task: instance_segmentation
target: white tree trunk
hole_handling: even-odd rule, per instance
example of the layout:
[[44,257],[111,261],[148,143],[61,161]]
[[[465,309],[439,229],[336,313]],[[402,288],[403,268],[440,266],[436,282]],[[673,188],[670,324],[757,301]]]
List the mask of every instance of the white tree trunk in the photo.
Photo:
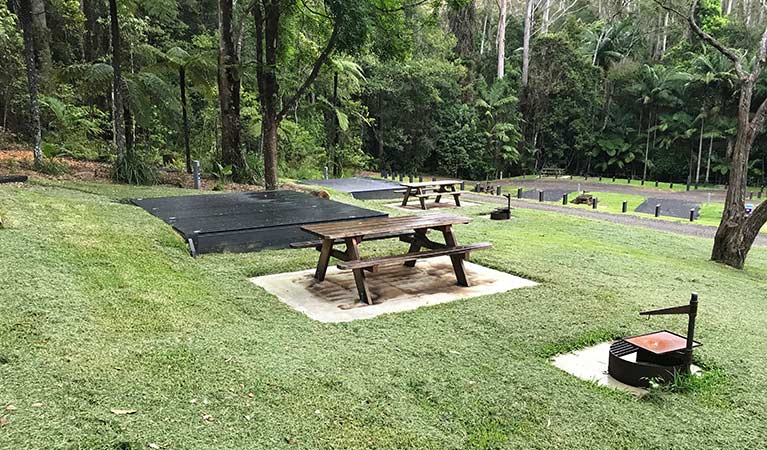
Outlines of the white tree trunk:
[[550,4],[551,0],[544,0],[544,7],[542,17],[541,31],[543,35],[547,35],[549,31],[550,15]]
[[529,79],[530,46],[530,41],[533,18],[534,0],[526,0],[526,7],[524,23],[523,48],[522,75],[521,80],[523,86],[527,86]]
[[497,78],[502,79],[505,74],[505,40],[506,28],[507,6],[507,0],[500,0],[500,10],[497,41]]
[[711,162],[713,143],[714,139],[712,135],[709,142],[708,155],[706,168],[705,179],[705,183],[708,184],[709,182],[709,178]]
[[485,14],[485,17],[483,23],[483,28],[481,42],[480,51],[480,55],[481,57],[484,53],[485,42],[487,34],[488,14]]

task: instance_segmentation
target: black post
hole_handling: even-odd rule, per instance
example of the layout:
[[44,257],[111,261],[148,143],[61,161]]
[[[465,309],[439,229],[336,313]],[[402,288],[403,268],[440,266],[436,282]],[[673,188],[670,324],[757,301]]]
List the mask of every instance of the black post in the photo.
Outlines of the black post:
[[600,183],[602,181],[602,177],[600,174],[599,179]]
[[673,182],[672,182],[670,183],[669,184],[669,189],[673,189]]
[[404,181],[404,176],[401,172],[399,175],[399,180],[400,182]]
[[432,177],[432,182],[436,182],[437,181],[435,177]]
[[690,362],[691,362],[694,343],[694,332],[697,313],[698,307],[698,295],[695,291],[691,295],[688,324],[686,347],[685,351],[686,355]]
[[695,209],[693,208],[691,209],[690,210],[689,221],[692,222],[694,222]]
[[423,176],[421,175],[420,174],[418,178],[419,182],[423,182]]
[[539,202],[543,202],[544,200],[544,191],[539,191]]
[[659,185],[659,183],[656,179],[655,184],[656,189]]
[[564,192],[562,201],[563,205],[567,205],[568,203],[568,194]]
[[627,184],[631,184],[632,179],[630,175],[627,179]]
[[762,193],[761,191],[757,193],[757,198],[760,199],[762,198]]
[[661,205],[657,204],[655,207],[655,215],[656,219],[658,216],[659,218]]
[[409,177],[408,178],[410,183],[413,183],[414,179],[413,175],[409,175]]
[[753,192],[750,191],[749,194],[749,200],[752,200],[753,198]]
[[502,186],[498,185],[497,187],[496,185],[496,195],[500,196],[502,192]]
[[627,201],[624,200],[622,203],[622,213],[626,213],[627,211]]
[[592,203],[592,209],[595,209],[595,211],[598,207],[598,198],[596,197],[594,197]]
[[522,198],[522,194],[523,190],[520,186],[520,188],[518,188],[517,193],[517,198],[520,199]]
[[688,182],[686,185],[686,191],[690,191],[690,185]]
[[460,188],[461,191],[465,190],[465,181],[461,181]]
[[613,184],[614,183],[616,179],[615,175],[613,175],[612,180]]
[[645,185],[645,181],[643,178],[641,181],[641,186],[644,186]]

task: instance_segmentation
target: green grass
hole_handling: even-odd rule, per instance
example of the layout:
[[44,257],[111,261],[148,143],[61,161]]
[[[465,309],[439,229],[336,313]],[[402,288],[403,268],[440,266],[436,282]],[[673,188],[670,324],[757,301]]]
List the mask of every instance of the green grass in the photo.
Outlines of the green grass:
[[[540,286],[345,324],[320,324],[294,311],[248,281],[247,277],[314,267],[317,255],[311,250],[214,255],[191,259],[181,239],[161,221],[116,200],[127,197],[189,193],[172,188],[140,188],[82,183],[37,182],[23,187],[0,186],[0,208],[11,227],[0,230],[0,422],[0,448],[69,449],[145,449],[150,443],[169,449],[377,448],[470,449],[524,448],[541,449],[751,449],[763,446],[767,416],[767,341],[763,337],[767,324],[767,248],[754,248],[743,272],[709,263],[710,241],[517,208],[513,221],[495,222],[480,218],[456,231],[463,242],[492,241],[495,248],[472,257],[478,263],[540,281]],[[691,386],[660,390],[643,400],[578,380],[550,365],[548,356],[610,337],[664,328],[684,330],[679,317],[639,318],[640,310],[683,304],[694,289],[701,297],[697,336],[705,345],[695,353],[700,364],[716,370],[716,376]],[[363,250],[383,254],[402,244],[379,242]],[[490,207],[474,207],[463,211],[476,217]],[[135,415],[114,415],[110,409],[135,409]]]

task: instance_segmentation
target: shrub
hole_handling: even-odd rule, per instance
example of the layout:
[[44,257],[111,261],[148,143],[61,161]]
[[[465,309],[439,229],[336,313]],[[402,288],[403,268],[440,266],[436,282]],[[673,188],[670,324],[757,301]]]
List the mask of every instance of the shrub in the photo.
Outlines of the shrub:
[[40,173],[54,176],[58,176],[66,174],[70,172],[70,167],[66,163],[60,162],[53,158],[43,158],[41,162],[34,164],[34,170]]
[[149,185],[156,184],[158,179],[158,175],[154,166],[143,158],[136,150],[128,150],[122,159],[115,162],[112,166],[111,176],[114,182],[137,185]]

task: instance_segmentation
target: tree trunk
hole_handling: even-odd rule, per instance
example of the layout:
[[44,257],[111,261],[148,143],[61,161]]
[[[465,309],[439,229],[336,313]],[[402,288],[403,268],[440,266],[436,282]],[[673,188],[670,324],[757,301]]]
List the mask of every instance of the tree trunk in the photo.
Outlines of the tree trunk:
[[233,0],[219,0],[219,33],[218,76],[219,101],[221,120],[221,129],[222,161],[224,165],[231,165],[233,179],[237,181],[245,181],[247,177],[247,168],[243,152],[240,143],[241,124],[240,119],[240,90],[241,86],[240,71],[240,65],[233,39],[232,23],[233,19]]
[[124,156],[126,145],[123,92],[123,82],[121,72],[121,41],[116,0],[109,0],[112,51],[113,83],[113,101],[112,107],[114,132],[115,134],[114,139],[116,147],[118,162],[121,162]]
[[712,254],[712,260],[740,269],[744,266],[746,257],[756,235],[763,222],[754,230],[755,225],[750,225],[752,219],[759,216],[757,209],[764,215],[767,211],[767,202],[760,204],[752,214],[751,218],[747,217],[744,206],[746,197],[747,184],[748,161],[753,138],[749,136],[750,122],[750,112],[753,89],[753,82],[746,81],[742,83],[739,106],[737,134],[732,153],[727,192],[723,216],[716,234]]
[[32,30],[35,47],[35,56],[40,78],[47,81],[51,73],[52,64],[52,60],[50,48],[50,32],[47,26],[45,0],[28,0],[30,25]]
[[650,114],[648,118],[647,132],[646,143],[645,155],[644,160],[643,175],[642,179],[646,181],[648,165],[650,145],[651,128],[652,118],[652,114]]
[[480,56],[484,55],[485,39],[486,41],[487,34],[488,14],[485,14],[485,16],[483,22],[483,27],[481,40],[480,49]]
[[523,88],[527,86],[529,78],[530,48],[530,42],[532,27],[534,0],[526,0],[526,9],[524,21],[523,40],[523,55],[521,80]]
[[501,0],[499,5],[500,9],[497,40],[497,79],[502,79],[505,75],[505,37],[506,31],[507,9],[507,0]]
[[712,135],[709,142],[708,155],[706,168],[705,179],[705,183],[708,184],[709,182],[709,178],[712,154],[713,144],[714,139]]
[[383,105],[382,94],[379,90],[378,95],[378,105],[379,117],[377,138],[378,142],[378,148],[379,164],[381,169],[384,169],[385,158],[384,137]]
[[702,154],[704,134],[704,119],[702,116],[701,121],[701,126],[699,142],[697,160],[696,162],[697,164],[695,180],[695,185],[698,185],[700,181],[701,162],[702,158]]
[[180,99],[181,99],[183,128],[183,136],[185,152],[185,160],[187,173],[192,173],[191,155],[189,137],[189,131],[188,112],[186,88],[186,73],[185,69],[182,65],[179,69]]
[[548,34],[549,30],[550,14],[550,0],[544,0],[544,7],[542,17],[541,29],[541,33],[544,35]]
[[31,120],[32,124],[33,146],[33,154],[35,165],[38,166],[43,162],[42,143],[42,133],[40,117],[40,109],[38,99],[38,79],[39,75],[35,55],[35,43],[33,27],[28,8],[24,0],[16,0],[15,4],[23,35],[26,65]]

